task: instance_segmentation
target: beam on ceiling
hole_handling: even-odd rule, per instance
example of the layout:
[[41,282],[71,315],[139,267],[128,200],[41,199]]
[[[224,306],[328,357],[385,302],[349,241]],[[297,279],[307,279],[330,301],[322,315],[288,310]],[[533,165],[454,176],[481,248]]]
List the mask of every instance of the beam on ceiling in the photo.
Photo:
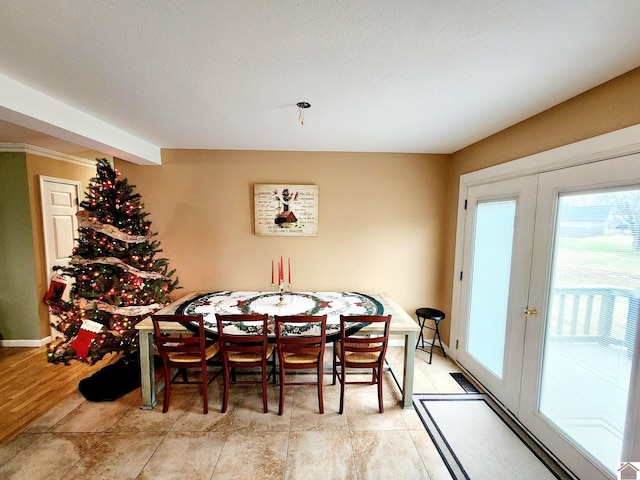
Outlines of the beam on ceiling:
[[115,127],[45,94],[5,76],[0,73],[0,119],[74,143],[134,163],[144,165],[161,165],[161,148]]

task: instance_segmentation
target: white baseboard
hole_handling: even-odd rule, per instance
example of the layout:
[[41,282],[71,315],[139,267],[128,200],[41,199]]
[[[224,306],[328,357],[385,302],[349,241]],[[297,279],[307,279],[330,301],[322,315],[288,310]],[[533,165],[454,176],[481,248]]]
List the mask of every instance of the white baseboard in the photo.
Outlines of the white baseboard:
[[0,340],[0,347],[40,347],[45,345],[51,342],[51,336],[44,338],[40,340]]

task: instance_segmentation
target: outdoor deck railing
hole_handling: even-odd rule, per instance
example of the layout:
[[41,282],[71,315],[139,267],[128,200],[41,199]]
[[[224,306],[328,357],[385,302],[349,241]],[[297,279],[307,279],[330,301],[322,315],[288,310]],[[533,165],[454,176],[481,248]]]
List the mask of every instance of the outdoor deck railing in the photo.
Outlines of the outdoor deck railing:
[[640,290],[617,288],[596,288],[580,287],[578,288],[556,288],[552,290],[551,313],[548,336],[559,341],[599,342],[618,345],[627,347],[632,352],[636,329],[639,319]]

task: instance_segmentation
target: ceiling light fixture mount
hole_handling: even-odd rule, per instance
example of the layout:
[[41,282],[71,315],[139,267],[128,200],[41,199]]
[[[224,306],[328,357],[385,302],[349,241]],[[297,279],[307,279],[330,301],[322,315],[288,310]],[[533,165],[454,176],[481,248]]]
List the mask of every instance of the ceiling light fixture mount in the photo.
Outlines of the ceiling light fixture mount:
[[311,107],[310,103],[306,102],[299,102],[296,104],[299,110],[299,115],[298,120],[302,126],[303,124],[304,126],[304,109],[307,109]]

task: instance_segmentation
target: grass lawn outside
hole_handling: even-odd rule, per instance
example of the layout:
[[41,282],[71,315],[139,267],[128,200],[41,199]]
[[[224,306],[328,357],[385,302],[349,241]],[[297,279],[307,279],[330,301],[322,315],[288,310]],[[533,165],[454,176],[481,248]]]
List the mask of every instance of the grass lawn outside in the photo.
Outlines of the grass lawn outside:
[[632,247],[633,238],[631,234],[618,234],[579,238],[575,237],[560,237],[558,241],[555,258],[556,286],[589,286],[629,288],[640,288],[640,254],[634,254]]

